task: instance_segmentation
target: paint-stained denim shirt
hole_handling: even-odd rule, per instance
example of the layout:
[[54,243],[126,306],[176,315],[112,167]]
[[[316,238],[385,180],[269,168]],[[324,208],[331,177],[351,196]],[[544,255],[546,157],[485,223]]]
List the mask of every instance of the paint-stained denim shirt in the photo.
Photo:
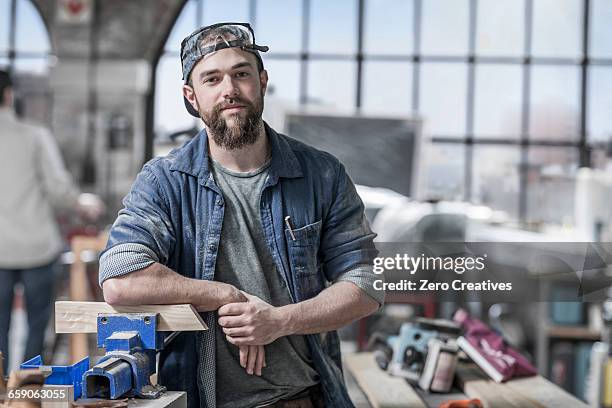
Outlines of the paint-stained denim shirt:
[[[333,156],[276,132],[266,125],[266,130],[272,149],[272,160],[268,178],[260,199],[261,220],[266,241],[278,270],[287,282],[293,302],[299,302],[315,296],[342,274],[360,265],[371,264],[376,252],[373,242],[374,236],[364,215],[364,207],[342,164]],[[203,130],[197,137],[165,157],[156,158],[147,163],[137,177],[111,230],[107,247],[101,257],[101,280],[131,272],[158,262],[189,278],[213,280],[224,211],[224,199],[209,170],[207,134]],[[161,353],[159,381],[171,390],[187,390],[189,407],[215,407],[215,340],[216,312],[202,314],[210,329],[199,333],[183,332]],[[331,407],[353,407],[343,381],[338,334],[334,331],[321,335],[306,335],[314,365],[319,374],[327,405]],[[142,261],[125,270],[112,269],[113,256],[104,256],[109,249],[121,245],[122,250],[139,255]],[[294,240],[285,226],[284,219],[290,215],[293,226]],[[198,379],[198,362],[211,367]],[[103,274],[103,270],[115,271],[111,276]]]

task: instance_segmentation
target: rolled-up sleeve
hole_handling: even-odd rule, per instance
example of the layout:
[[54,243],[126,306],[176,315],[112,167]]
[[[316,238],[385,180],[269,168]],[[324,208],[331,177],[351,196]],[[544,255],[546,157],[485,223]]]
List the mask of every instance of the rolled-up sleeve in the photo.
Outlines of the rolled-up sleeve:
[[323,264],[323,271],[328,281],[334,281],[343,273],[355,268],[359,265],[371,265],[378,252],[375,247],[373,241],[376,235],[371,230],[365,215],[364,206],[351,179],[346,172],[343,165],[338,164],[338,168],[331,206],[324,221],[321,239],[320,254]]
[[106,249],[102,253],[100,258],[99,279],[100,286],[107,279],[124,275],[144,268],[156,262],[166,264],[175,245],[175,236],[171,220],[168,201],[150,165],[146,165],[137,177],[130,191],[123,201],[124,208],[119,211],[118,217],[111,228]]
[[353,283],[369,296],[379,303],[380,307],[384,304],[385,296],[385,291],[381,289],[376,289],[375,281],[379,280],[384,282],[383,274],[379,275],[374,274],[372,264],[368,265],[360,265],[348,271],[343,273],[336,278],[335,282],[345,281]]

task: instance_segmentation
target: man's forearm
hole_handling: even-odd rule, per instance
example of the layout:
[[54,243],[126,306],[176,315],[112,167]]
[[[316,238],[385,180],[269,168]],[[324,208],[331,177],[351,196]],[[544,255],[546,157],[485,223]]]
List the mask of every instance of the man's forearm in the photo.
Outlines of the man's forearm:
[[341,281],[334,284],[324,290],[315,297],[305,301],[280,307],[278,311],[283,321],[285,335],[297,334],[301,335],[319,333],[335,330],[372,313],[378,309],[379,304],[362,290],[351,282]]
[[104,281],[103,286],[104,297],[106,302],[112,305],[170,304],[188,303],[194,305],[198,311],[209,311],[216,310],[223,305],[232,302],[241,302],[245,300],[244,296],[233,286],[225,283],[187,278],[173,271],[160,263],[154,263],[146,268]]

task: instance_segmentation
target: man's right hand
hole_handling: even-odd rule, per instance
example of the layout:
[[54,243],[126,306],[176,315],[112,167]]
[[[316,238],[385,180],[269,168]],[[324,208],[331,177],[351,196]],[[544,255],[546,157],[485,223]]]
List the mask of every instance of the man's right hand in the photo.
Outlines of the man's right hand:
[[[265,353],[264,346],[239,346],[240,365],[247,370],[248,375],[254,375],[261,376],[263,367],[266,367],[265,358]],[[219,307],[229,303],[240,302],[246,302],[247,300],[245,295],[233,285],[220,282],[218,282],[218,297],[221,303]]]
[[264,346],[239,346],[240,354],[240,363],[242,367],[246,369],[247,373],[251,375],[256,374],[254,375],[261,376],[262,374],[262,369],[266,366],[265,359],[265,355]]

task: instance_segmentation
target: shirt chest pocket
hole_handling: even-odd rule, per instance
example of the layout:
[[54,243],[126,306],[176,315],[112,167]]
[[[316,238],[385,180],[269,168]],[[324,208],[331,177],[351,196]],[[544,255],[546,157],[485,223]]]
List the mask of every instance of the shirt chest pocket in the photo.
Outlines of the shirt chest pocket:
[[285,227],[285,237],[287,244],[287,248],[292,270],[299,299],[301,301],[315,296],[324,289],[324,284],[318,261],[318,253],[321,231],[321,221],[316,222],[299,228],[294,227],[291,231]]

